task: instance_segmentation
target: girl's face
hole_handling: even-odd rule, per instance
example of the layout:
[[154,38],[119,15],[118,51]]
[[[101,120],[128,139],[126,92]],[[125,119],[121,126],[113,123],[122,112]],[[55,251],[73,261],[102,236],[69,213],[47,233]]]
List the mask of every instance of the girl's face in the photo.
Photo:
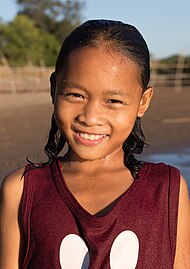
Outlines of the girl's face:
[[69,56],[66,74],[60,74],[58,75],[54,106],[55,118],[59,129],[66,139],[69,145],[69,152],[70,160],[95,160],[103,158],[109,155],[115,157],[123,155],[122,145],[131,132],[137,116],[142,117],[149,104],[151,96],[151,89],[142,94],[142,89],[139,82],[139,73],[137,65],[132,61],[116,52],[107,51],[101,46],[98,48],[85,48],[75,51]]

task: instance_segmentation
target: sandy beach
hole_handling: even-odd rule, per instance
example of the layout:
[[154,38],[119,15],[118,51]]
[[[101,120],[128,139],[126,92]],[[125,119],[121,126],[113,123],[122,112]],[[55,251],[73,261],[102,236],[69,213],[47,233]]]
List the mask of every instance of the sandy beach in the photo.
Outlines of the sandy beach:
[[[46,142],[47,137],[50,124],[50,119],[53,109],[48,92],[37,93],[33,92],[31,93],[7,94],[0,94],[0,142],[0,177],[1,179],[9,172],[18,168],[26,163],[25,159],[27,156],[32,160],[37,161],[40,159],[44,159],[43,147]],[[190,96],[190,88],[183,89],[181,92],[175,92],[173,89],[164,88],[155,90],[154,96],[150,107],[143,119],[143,128],[150,147],[145,150],[144,155],[145,156],[152,154],[168,152],[177,152],[185,148],[190,148],[190,108],[189,104]]]

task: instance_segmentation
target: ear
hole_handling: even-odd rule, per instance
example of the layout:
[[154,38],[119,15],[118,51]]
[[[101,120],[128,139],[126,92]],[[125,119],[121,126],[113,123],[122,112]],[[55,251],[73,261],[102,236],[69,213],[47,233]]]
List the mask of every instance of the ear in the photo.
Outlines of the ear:
[[152,97],[153,95],[153,90],[150,86],[149,89],[148,87],[142,95],[140,102],[139,109],[137,115],[139,117],[143,117],[144,114],[148,108]]
[[56,72],[55,71],[51,74],[50,79],[50,92],[52,100],[53,105],[54,103],[55,96],[56,86]]

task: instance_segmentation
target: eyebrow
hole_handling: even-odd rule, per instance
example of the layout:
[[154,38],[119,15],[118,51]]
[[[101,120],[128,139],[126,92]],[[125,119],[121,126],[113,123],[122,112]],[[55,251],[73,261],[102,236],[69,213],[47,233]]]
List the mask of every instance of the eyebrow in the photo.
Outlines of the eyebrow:
[[[74,88],[77,89],[87,92],[88,92],[88,89],[85,87],[79,84],[74,82],[68,81],[64,80],[66,81],[63,81],[62,85],[64,86],[62,87],[66,87],[70,89]],[[104,90],[103,93],[103,94],[108,95],[110,95],[115,96],[113,95],[128,97],[128,94],[123,91],[122,91],[118,89],[106,89],[108,90]]]
[[108,90],[104,90],[103,92],[104,94],[113,95],[128,96],[128,94],[127,94],[122,91],[118,89],[119,90],[115,89],[110,89]]
[[68,89],[76,88],[74,89],[79,89],[85,91],[87,91],[87,88],[74,82],[66,81],[67,80],[63,81],[63,82],[62,86],[65,87],[70,88]]

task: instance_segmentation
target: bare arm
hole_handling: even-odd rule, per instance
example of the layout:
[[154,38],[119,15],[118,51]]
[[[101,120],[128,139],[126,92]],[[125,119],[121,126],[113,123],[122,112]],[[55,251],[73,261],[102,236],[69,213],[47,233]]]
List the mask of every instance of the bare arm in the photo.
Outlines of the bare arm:
[[23,169],[19,169],[19,170],[13,173],[6,177],[2,184],[1,188],[0,207],[0,269],[18,269],[21,255],[21,244],[23,237],[20,230],[19,223],[19,208],[23,187],[23,179],[21,179],[23,171]]
[[183,177],[181,177],[180,189],[179,202],[178,221],[177,236],[176,252],[174,265],[174,269],[190,269],[190,202],[188,194],[188,190],[187,185]]

